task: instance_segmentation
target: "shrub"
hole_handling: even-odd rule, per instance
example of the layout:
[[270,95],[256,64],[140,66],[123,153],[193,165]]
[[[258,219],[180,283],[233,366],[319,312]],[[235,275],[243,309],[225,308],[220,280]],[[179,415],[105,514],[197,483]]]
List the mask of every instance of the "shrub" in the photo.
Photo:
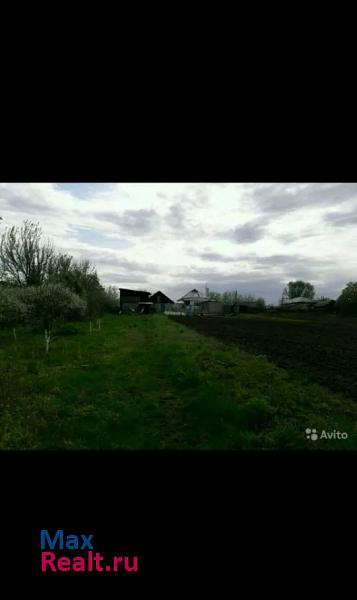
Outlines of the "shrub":
[[72,320],[78,320],[84,316],[86,308],[86,303],[79,296],[60,284],[48,284],[37,287],[18,288],[18,293],[20,300],[26,307],[26,322],[37,328],[50,330],[57,321]]
[[0,326],[11,326],[13,327],[17,324],[25,322],[27,314],[27,305],[19,298],[19,288],[14,287],[0,286]]

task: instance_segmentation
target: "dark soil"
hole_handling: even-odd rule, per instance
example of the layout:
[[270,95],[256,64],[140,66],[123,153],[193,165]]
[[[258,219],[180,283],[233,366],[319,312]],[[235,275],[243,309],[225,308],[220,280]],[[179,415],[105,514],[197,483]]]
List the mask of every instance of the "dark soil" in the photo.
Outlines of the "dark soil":
[[169,317],[176,321],[192,328],[201,334],[212,336],[225,343],[236,345],[243,350],[256,355],[263,355],[273,362],[282,367],[325,385],[334,391],[340,392],[357,400],[357,320],[349,320],[341,319],[321,321],[297,322],[266,318],[196,317],[179,317]]

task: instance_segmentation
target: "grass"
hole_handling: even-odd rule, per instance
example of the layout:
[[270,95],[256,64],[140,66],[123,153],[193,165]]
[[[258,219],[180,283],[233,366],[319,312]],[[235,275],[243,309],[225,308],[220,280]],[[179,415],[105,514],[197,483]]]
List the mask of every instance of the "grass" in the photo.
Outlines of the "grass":
[[[357,448],[356,405],[353,401],[305,379],[297,379],[264,358],[256,357],[199,334],[161,315],[145,316],[106,316],[102,321],[101,330],[94,329],[90,336],[87,322],[70,324],[58,331],[48,356],[44,350],[44,336],[25,330],[18,330],[16,345],[11,331],[0,331],[0,366],[1,372],[0,405],[0,448],[5,449],[353,449]],[[312,442],[305,439],[305,427],[348,432],[348,440],[335,439]]]

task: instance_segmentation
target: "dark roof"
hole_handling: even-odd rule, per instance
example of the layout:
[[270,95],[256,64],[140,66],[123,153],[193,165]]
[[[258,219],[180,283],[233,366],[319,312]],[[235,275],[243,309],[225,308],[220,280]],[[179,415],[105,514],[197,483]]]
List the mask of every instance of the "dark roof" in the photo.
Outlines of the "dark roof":
[[150,293],[146,291],[134,290],[123,288],[119,288],[120,290],[120,306],[122,307],[123,303],[125,303],[127,298],[128,300],[129,298],[129,303],[132,302],[148,301],[150,296]]
[[170,298],[160,291],[158,291],[150,297],[150,301],[154,303],[170,303],[174,304],[174,301],[170,299]]
[[119,288],[120,292],[122,293],[122,292],[126,293],[128,292],[131,294],[146,294],[150,295],[150,292],[142,290],[136,290],[124,288]]

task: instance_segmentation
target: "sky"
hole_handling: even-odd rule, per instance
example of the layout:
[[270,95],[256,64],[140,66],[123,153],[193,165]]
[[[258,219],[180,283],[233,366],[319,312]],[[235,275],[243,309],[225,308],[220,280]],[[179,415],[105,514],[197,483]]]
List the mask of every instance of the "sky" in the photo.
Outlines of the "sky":
[[302,279],[315,285],[317,296],[337,297],[347,282],[357,280],[357,183],[0,183],[0,233],[7,226],[20,225],[25,218],[40,223],[45,237],[50,238],[58,250],[73,255],[76,259],[87,258],[96,266],[103,284],[152,291],[161,290],[174,300],[193,288],[220,292],[236,290],[240,293],[263,297],[267,303],[278,303],[285,285],[289,280]]

